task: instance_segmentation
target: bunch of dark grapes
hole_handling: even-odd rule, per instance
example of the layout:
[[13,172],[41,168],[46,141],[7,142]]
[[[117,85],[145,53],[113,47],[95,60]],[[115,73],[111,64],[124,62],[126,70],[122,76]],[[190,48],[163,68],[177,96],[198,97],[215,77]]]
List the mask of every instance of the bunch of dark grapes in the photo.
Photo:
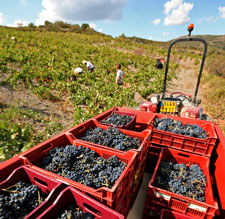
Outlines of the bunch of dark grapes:
[[38,186],[29,184],[21,181],[18,181],[15,185],[8,187],[10,188],[1,189],[0,202],[0,218],[3,219],[14,219],[21,218],[27,215],[44,201],[47,195],[42,192],[39,188]]
[[72,219],[94,219],[95,217],[91,214],[87,212],[84,212],[78,208],[76,208],[72,205],[71,205],[69,206],[68,206],[60,216],[60,217],[57,218],[60,219],[69,219],[67,218]]
[[59,147],[52,149],[49,153],[43,160],[41,164],[41,168],[45,169],[67,178],[96,189],[104,186],[110,188],[112,188],[116,181],[119,177],[123,171],[127,164],[124,163],[115,156],[111,156],[109,159],[105,159],[99,156],[94,150],[90,150],[89,148],[85,148],[81,146],[77,147],[73,145],[68,145],[65,147]]
[[165,117],[160,119],[158,118],[156,118],[153,123],[156,129],[170,132],[174,133],[188,136],[197,138],[204,139],[208,137],[208,135],[206,131],[201,127],[195,124],[189,124],[181,125],[183,124],[179,121]]
[[138,149],[142,142],[137,138],[133,138],[124,134],[118,129],[114,126],[115,127],[109,127],[109,128],[105,130],[98,127],[97,127],[93,129],[89,129],[85,132],[83,136],[80,137],[80,139],[86,141],[102,145],[106,146],[120,150],[124,151],[128,151],[131,149]]
[[166,161],[162,161],[164,162],[161,162],[158,170],[155,182],[155,186],[190,198],[203,202],[205,202],[205,189],[207,180],[203,172],[200,167],[196,164],[192,165],[185,165],[184,163],[178,164]]
[[134,117],[132,116],[128,116],[127,114],[121,115],[123,114],[119,114],[114,112],[111,116],[101,121],[101,123],[112,125],[120,126],[124,126],[128,124]]

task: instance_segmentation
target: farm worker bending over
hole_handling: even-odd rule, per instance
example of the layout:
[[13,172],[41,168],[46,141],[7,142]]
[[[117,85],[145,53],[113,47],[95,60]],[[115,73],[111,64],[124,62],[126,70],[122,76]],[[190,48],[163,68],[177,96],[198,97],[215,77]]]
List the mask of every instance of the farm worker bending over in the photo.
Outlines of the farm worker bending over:
[[90,72],[93,72],[94,68],[93,64],[89,61],[83,60],[82,63],[85,64]]
[[79,67],[78,67],[74,69],[74,72],[75,74],[82,73],[83,69]]
[[120,85],[122,85],[123,74],[124,74],[122,70],[121,71],[121,66],[122,65],[118,64],[116,66],[117,73],[116,78],[116,83]]

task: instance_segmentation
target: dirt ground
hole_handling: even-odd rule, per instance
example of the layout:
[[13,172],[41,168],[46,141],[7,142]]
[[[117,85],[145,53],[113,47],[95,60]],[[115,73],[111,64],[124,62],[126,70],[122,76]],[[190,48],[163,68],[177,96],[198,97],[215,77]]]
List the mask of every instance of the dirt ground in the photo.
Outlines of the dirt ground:
[[[177,70],[177,77],[173,79],[172,80],[169,84],[167,88],[167,93],[170,93],[178,91],[190,94],[193,96],[194,96],[197,83],[197,78],[199,73],[200,67],[198,64],[197,67],[194,63],[194,59],[187,58],[186,60],[179,60],[179,62],[176,62],[179,64],[179,68]],[[197,98],[202,100],[202,102],[204,102],[203,97],[202,87],[200,83],[200,86],[198,92]],[[169,75],[169,70],[168,73]]]
[[[63,128],[63,130],[69,129],[73,124],[73,106],[67,101],[66,100],[61,102],[54,102],[47,100],[41,100],[38,96],[34,94],[29,90],[22,87],[19,88],[21,89],[15,90],[11,89],[8,85],[0,85],[0,102],[3,107],[8,107],[6,106],[12,105],[17,107],[21,109],[28,109],[38,113],[42,116],[53,120],[61,124]],[[37,130],[43,130],[45,127],[41,121],[39,122],[36,121],[33,125],[34,129]]]

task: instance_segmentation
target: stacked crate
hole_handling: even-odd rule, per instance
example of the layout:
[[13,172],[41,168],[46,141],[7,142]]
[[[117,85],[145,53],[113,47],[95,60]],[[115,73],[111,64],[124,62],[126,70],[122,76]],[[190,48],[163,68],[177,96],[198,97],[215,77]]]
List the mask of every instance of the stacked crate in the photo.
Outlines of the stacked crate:
[[[146,196],[143,218],[157,218],[162,212],[160,211],[164,208],[168,210],[172,210],[176,213],[183,215],[183,218],[193,217],[194,218],[213,218],[215,215],[218,208],[217,202],[214,200],[213,193],[209,171],[209,166],[210,158],[216,145],[217,137],[213,123],[205,121],[184,118],[172,116],[167,116],[159,114],[155,114],[153,119],[148,122],[148,127],[152,132],[150,138],[151,144],[149,148],[149,152],[147,162],[147,167],[151,168],[153,176],[149,182],[148,189]],[[164,161],[170,161],[177,164],[183,163],[187,165],[194,164],[198,164],[202,170],[207,179],[205,194],[205,202],[202,202],[156,187],[155,184],[156,177],[160,163]],[[201,139],[165,131],[159,130],[154,126],[154,121],[156,118],[160,119],[165,117],[180,121],[182,125],[189,124],[194,124],[200,126],[208,133],[208,137],[205,139]],[[167,218],[182,218],[173,216],[167,212]],[[155,167],[152,169],[151,163]]]
[[[0,165],[0,185],[11,185],[4,181],[12,182],[19,179],[18,172],[22,176],[33,184],[38,184],[43,191],[49,194],[47,200],[35,210],[25,218],[48,218],[55,217],[62,209],[66,205],[72,203],[80,208],[84,211],[92,213],[97,218],[126,218],[135,200],[141,185],[145,171],[150,172],[152,177],[148,185],[148,189],[143,214],[143,218],[165,217],[170,218],[213,218],[218,207],[213,196],[208,166],[210,157],[216,144],[217,138],[213,123],[171,116],[168,118],[173,118],[182,122],[182,124],[197,124],[207,131],[208,135],[208,139],[199,139],[156,129],[153,124],[155,119],[164,117],[163,115],[147,112],[137,111],[132,109],[120,107],[114,107],[46,141],[39,144],[19,155],[1,164]],[[48,154],[50,150],[59,147],[64,147],[68,145],[72,145],[76,147],[82,146],[95,151],[103,158],[108,158],[112,156],[117,156],[122,162],[126,163],[126,167],[112,188],[103,187],[95,189],[45,170],[40,167],[41,162]],[[165,160],[174,161],[178,163],[189,163],[198,164],[202,169],[207,178],[206,193],[206,202],[203,203],[168,191],[158,188],[154,184],[160,162]],[[132,149],[128,151],[123,151],[102,145],[81,140],[80,138],[88,129],[92,129],[98,127],[104,130],[108,129],[112,124],[104,124],[103,120],[111,116],[114,113],[131,116],[134,118],[127,124],[117,127],[123,134],[140,140],[141,144],[138,149]]]

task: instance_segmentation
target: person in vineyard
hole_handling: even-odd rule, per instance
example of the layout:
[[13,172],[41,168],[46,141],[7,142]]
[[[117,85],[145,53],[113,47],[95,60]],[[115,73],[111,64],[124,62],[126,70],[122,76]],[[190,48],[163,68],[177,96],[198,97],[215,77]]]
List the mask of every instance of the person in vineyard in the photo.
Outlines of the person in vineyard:
[[122,82],[124,73],[123,72],[121,69],[121,64],[117,64],[116,67],[117,73],[116,78],[116,82],[118,85],[122,85],[124,83]]
[[94,70],[94,65],[89,61],[83,60],[82,63],[87,66],[88,70],[91,72],[95,71]]
[[76,75],[83,72],[83,69],[80,67],[78,67],[74,69],[74,74]]

